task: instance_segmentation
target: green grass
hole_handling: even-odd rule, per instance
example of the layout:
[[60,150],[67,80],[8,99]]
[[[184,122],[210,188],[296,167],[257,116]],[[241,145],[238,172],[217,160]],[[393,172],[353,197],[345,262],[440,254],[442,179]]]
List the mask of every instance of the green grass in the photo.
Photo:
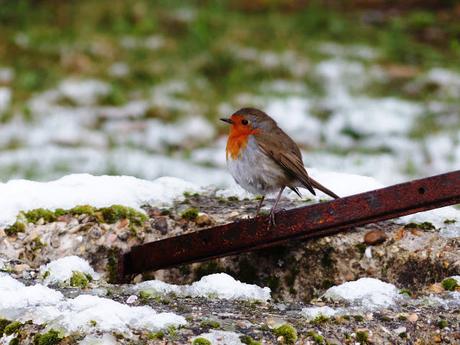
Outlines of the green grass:
[[[122,61],[131,68],[127,78],[110,77],[113,91],[102,101],[106,104],[123,104],[134,91],[147,93],[149,88],[173,76],[189,83],[190,87],[182,96],[207,105],[206,113],[212,117],[219,102],[231,100],[236,94],[257,91],[262,83],[279,78],[299,79],[285,67],[264,68],[256,63],[242,61],[235,55],[236,47],[253,47],[262,51],[280,52],[290,50],[314,60],[323,57],[317,50],[317,42],[332,41],[344,44],[367,43],[383,52],[382,61],[423,66],[448,65],[458,69],[456,62],[460,57],[459,24],[453,20],[440,21],[431,11],[418,10],[395,16],[390,16],[381,23],[369,23],[364,20],[364,13],[358,9],[345,12],[338,8],[320,6],[314,2],[295,11],[280,11],[284,1],[261,2],[260,12],[249,11],[243,6],[230,1],[192,1],[185,4],[180,1],[137,1],[135,5],[125,1],[97,2],[86,0],[75,2],[36,2],[29,0],[13,1],[1,0],[0,33],[5,39],[0,44],[4,65],[13,67],[16,75],[13,82],[14,94],[14,108],[22,110],[22,105],[33,93],[51,87],[64,77],[75,75],[108,79],[108,68],[112,63]],[[124,37],[143,39],[152,35],[160,35],[164,40],[164,45],[154,51],[142,45],[126,48],[119,42]],[[442,40],[426,41],[426,30],[439,30]],[[179,9],[192,11],[193,20],[182,20],[176,13]],[[209,84],[204,94],[199,83],[192,82],[202,78]],[[306,84],[315,85],[314,77],[307,76]]]

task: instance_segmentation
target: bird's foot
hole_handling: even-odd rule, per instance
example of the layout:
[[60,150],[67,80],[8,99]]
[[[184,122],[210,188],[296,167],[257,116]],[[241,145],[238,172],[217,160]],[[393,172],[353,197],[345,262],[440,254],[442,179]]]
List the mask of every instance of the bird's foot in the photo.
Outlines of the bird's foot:
[[271,211],[273,212],[270,212],[269,218],[269,222],[268,229],[270,229],[276,226],[276,221],[275,216],[276,216],[275,212]]

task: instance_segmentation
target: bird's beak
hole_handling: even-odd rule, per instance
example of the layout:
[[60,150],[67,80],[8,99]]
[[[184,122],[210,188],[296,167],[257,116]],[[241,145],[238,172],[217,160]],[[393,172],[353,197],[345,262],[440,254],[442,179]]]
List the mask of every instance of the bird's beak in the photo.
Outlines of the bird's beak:
[[232,124],[233,124],[233,121],[229,118],[221,118],[220,120],[227,123]]

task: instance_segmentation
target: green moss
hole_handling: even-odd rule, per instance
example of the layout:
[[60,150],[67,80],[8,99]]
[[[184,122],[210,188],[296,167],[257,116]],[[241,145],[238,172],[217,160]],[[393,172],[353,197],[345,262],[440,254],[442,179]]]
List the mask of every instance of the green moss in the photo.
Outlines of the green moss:
[[326,322],[330,320],[330,318],[326,316],[322,315],[318,315],[318,316],[309,322],[312,324],[318,325]]
[[399,294],[403,295],[407,295],[408,297],[412,297],[412,292],[408,289],[401,289],[399,293]]
[[290,324],[284,324],[272,330],[273,331],[277,337],[282,336],[284,339],[284,343],[287,344],[295,344],[295,341],[296,343],[298,337],[296,329]]
[[182,218],[188,220],[194,220],[197,218],[199,211],[195,208],[188,208],[188,209],[184,211],[181,215]]
[[353,317],[355,320],[356,321],[360,322],[364,321],[364,317],[361,315],[353,315]]
[[138,295],[141,300],[146,301],[150,299],[154,296],[152,292],[145,290],[141,290]]
[[25,232],[26,226],[23,222],[19,221],[16,221],[14,224],[8,227],[4,230],[7,236],[11,236],[15,235],[20,232]]
[[89,284],[89,283],[92,279],[91,276],[88,275],[78,271],[73,271],[72,275],[70,279],[70,285],[74,287],[85,288],[87,288]]
[[445,290],[450,291],[454,291],[458,286],[457,280],[454,278],[447,278],[442,281],[442,286]]
[[432,223],[428,222],[423,222],[421,223],[410,223],[405,225],[404,228],[407,229],[413,229],[415,228],[428,231],[433,230],[437,229],[436,228]]
[[38,209],[31,210],[23,213],[28,223],[32,223],[34,224],[43,219],[44,222],[47,223],[55,221],[57,217],[56,216],[54,212],[50,210],[42,208],[38,208]]
[[202,328],[206,328],[219,329],[221,327],[220,323],[214,320],[209,320],[209,319],[207,320],[203,320],[200,324],[200,325]]
[[165,336],[165,335],[163,331],[159,331],[154,333],[149,333],[148,335],[148,339],[151,340],[163,340]]
[[306,334],[311,337],[312,337],[315,343],[318,344],[324,344],[324,337],[313,331],[310,331]]
[[455,224],[457,221],[454,219],[446,219],[445,221],[444,219],[444,224],[448,225],[449,224]]
[[36,236],[31,242],[31,246],[34,251],[39,250],[46,246],[46,245],[47,244],[42,241],[40,236]]
[[16,337],[12,339],[11,339],[9,343],[7,344],[10,345],[20,345],[19,339],[20,338]]
[[202,337],[199,337],[194,339],[192,345],[212,345],[212,343],[208,340],[207,339]]
[[252,345],[259,345],[263,344],[259,341],[258,341],[247,335],[242,335],[244,336],[240,336],[240,340],[243,344]]
[[110,224],[116,223],[118,221],[122,219],[129,219],[133,224],[137,225],[141,225],[148,219],[146,215],[132,208],[120,205],[113,205],[106,208],[102,208],[97,211],[102,213],[104,221]]
[[367,344],[369,336],[367,331],[357,331],[356,334],[356,340],[361,344]]
[[448,321],[444,319],[440,319],[437,324],[439,328],[444,329],[442,328],[447,328],[449,324],[448,325]]
[[355,245],[355,246],[361,255],[363,255],[364,254],[367,247],[368,246],[364,243],[359,243]]
[[17,321],[14,321],[10,323],[4,328],[3,333],[6,335],[10,335],[16,333],[20,328],[23,324],[21,322]]
[[97,321],[95,320],[90,320],[89,323],[92,327],[96,327],[97,325]]
[[97,209],[89,205],[80,205],[66,211],[64,210],[65,214],[67,213],[73,215],[81,215],[83,214],[90,215],[90,216],[95,214],[97,210]]
[[52,329],[47,332],[48,333],[41,334],[37,334],[34,339],[34,344],[37,345],[54,345],[59,343],[63,337],[58,331]]
[[10,321],[6,319],[0,319],[0,339],[3,335],[3,333],[5,328],[9,323],[10,325]]

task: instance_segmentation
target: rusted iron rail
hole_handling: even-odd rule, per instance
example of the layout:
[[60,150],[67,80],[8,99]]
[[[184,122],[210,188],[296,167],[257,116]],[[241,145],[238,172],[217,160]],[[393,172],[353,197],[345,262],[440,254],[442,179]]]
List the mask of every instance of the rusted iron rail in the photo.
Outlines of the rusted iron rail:
[[277,226],[268,228],[268,217],[243,220],[179,236],[161,240],[134,247],[127,253],[119,257],[118,268],[118,279],[121,281],[132,274],[172,267],[178,265],[217,258],[281,244],[294,239],[303,239],[334,234],[349,228],[454,204],[460,203],[460,170],[453,172],[412,181],[331,201],[279,212],[276,215]]

